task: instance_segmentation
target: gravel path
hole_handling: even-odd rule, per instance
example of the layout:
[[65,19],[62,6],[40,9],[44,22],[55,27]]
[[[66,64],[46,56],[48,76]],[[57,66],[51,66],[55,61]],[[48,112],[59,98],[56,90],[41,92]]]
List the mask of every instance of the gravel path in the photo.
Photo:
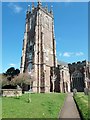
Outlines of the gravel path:
[[[72,118],[72,120],[75,120],[76,119],[76,120],[82,120],[80,119],[80,116],[75,103],[74,101],[72,93],[68,93],[66,100],[66,99],[63,107],[62,110],[61,109],[60,116],[59,116],[59,119],[61,120],[62,118],[68,118],[68,120],[69,120],[69,118]],[[70,120],[71,120],[71,119]]]

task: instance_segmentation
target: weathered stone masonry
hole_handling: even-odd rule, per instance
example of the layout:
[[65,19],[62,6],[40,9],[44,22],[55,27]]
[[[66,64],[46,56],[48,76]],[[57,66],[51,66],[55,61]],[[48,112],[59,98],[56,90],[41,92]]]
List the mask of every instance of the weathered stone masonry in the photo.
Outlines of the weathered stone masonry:
[[36,80],[33,83],[33,91],[36,92],[50,92],[50,67],[55,67],[56,65],[56,50],[55,46],[54,29],[54,22],[53,13],[51,9],[49,12],[46,6],[44,9],[39,1],[37,7],[34,7],[34,5],[32,5],[32,9],[30,12],[30,7],[28,7],[28,10],[26,16],[26,27],[24,36],[23,45],[21,61],[21,70],[20,68],[21,73],[25,72],[27,69],[30,73],[31,69],[34,69],[35,73]]

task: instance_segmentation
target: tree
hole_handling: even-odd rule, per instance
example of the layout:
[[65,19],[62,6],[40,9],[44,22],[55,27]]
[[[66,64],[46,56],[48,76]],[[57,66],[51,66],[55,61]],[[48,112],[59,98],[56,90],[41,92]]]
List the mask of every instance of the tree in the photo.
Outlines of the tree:
[[14,85],[21,85],[19,86],[23,87],[23,84],[31,85],[31,83],[35,80],[34,71],[33,70],[29,73],[30,72],[21,73],[17,76],[14,77],[11,82],[13,86]]
[[18,75],[20,72],[20,70],[18,69],[15,70],[15,75]]
[[11,81],[14,76],[19,75],[20,71],[19,69],[14,70],[16,69],[14,67],[10,67],[6,72],[7,73],[3,73],[4,76],[7,76],[7,80],[10,81]]
[[9,84],[9,81],[8,81],[6,76],[1,74],[0,77],[0,88],[4,86]]
[[[23,85],[26,84],[31,86],[33,84],[31,83],[35,81],[35,77],[33,69],[31,72],[20,73],[19,75],[13,78],[12,83],[12,84],[16,85],[20,85],[21,87],[22,89],[23,87]],[[28,92],[28,102],[31,102],[30,94]],[[31,87],[30,88],[31,90]]]
[[19,69],[14,70],[16,69],[14,67],[10,67],[6,72],[6,73],[3,74],[6,76],[8,76],[12,78],[16,75],[17,75],[21,72],[20,71]]
[[11,85],[15,85],[14,86],[16,85],[12,84],[12,80],[14,77],[19,75],[20,71],[19,69],[15,69],[14,67],[10,67],[7,71],[0,76],[0,85],[3,87],[8,85],[8,89]]
[[13,77],[15,73],[15,69],[16,68],[12,67],[8,69],[5,74],[6,76],[10,76]]

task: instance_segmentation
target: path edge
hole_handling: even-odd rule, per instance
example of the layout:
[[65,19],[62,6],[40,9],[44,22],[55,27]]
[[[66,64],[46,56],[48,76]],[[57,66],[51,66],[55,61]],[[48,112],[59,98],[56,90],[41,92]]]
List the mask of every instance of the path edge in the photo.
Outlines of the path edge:
[[74,97],[74,94],[73,97],[75,103],[80,116],[81,120],[84,120],[82,113],[80,110],[78,105]]
[[61,114],[66,101],[66,99],[68,95],[68,92],[65,99],[64,98],[64,103],[60,111],[59,112],[58,119],[60,119]]

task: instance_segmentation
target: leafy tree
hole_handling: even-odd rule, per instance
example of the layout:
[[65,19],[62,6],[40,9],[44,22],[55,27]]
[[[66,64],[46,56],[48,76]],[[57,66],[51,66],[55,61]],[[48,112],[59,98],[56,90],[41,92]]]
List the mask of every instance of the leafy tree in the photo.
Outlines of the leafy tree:
[[19,75],[20,71],[19,69],[15,69],[14,67],[10,67],[7,71],[0,76],[0,84],[3,88],[3,86],[12,85],[12,80],[14,77]]
[[15,70],[15,75],[18,75],[20,72],[20,70],[18,69]]
[[20,71],[19,69],[14,70],[16,69],[14,67],[10,67],[6,72],[7,73],[3,73],[4,76],[7,76],[7,80],[10,81],[11,81],[12,78],[14,78],[14,76],[19,75]]
[[20,72],[19,68],[18,70],[17,68],[16,71],[14,67],[10,67],[6,72],[5,74],[4,72],[4,75],[9,76],[11,76],[11,78],[14,77],[14,76],[19,74]]

